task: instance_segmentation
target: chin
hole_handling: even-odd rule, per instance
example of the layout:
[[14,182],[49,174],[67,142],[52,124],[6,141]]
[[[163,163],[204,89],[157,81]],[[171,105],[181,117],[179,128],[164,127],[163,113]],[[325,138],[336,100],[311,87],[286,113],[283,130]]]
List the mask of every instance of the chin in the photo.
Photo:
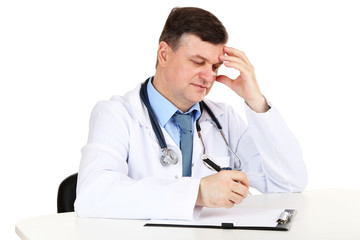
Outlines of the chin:
[[200,95],[202,96],[195,97],[192,99],[194,103],[200,102],[204,99],[206,95]]

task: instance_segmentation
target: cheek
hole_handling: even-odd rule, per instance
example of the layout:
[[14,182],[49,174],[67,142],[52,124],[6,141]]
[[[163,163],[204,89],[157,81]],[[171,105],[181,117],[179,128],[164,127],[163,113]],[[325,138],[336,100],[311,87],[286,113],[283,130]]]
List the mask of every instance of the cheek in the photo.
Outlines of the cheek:
[[183,80],[184,84],[187,83],[194,82],[192,81],[197,81],[199,78],[200,71],[199,71],[196,69],[190,67],[184,66],[177,68],[180,70],[178,71],[179,75],[177,76],[181,76],[182,80]]
[[178,77],[182,76],[184,78],[189,75],[189,71],[190,73],[191,71],[187,65],[182,63],[174,63],[174,66],[173,64],[172,69],[174,77],[178,78]]
[[178,79],[184,75],[182,74],[186,74],[186,72],[180,64],[176,64],[175,62],[171,62],[173,63],[167,67],[164,71],[166,77],[169,82],[177,83],[181,80]]

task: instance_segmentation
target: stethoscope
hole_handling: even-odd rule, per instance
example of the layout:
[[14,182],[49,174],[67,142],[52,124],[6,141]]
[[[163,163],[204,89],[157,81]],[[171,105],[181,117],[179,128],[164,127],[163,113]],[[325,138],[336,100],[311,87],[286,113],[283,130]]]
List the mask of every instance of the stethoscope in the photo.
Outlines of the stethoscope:
[[[152,127],[160,146],[162,154],[160,161],[163,166],[166,166],[170,164],[174,165],[178,163],[178,157],[174,150],[168,149],[163,133],[159,124],[156,116],[150,104],[147,91],[147,87],[148,81],[152,78],[148,78],[141,86],[140,93],[140,97],[147,109]],[[221,125],[211,110],[205,102],[201,100],[200,105],[201,114],[204,109],[205,109],[217,127],[227,147],[230,151],[236,158],[239,164],[240,165],[236,168],[240,170],[241,164],[241,160],[237,155],[230,147],[228,143],[222,130],[222,126]],[[201,135],[201,128],[199,122],[200,116],[196,121],[196,126],[197,132],[202,144],[203,148],[203,153],[201,157],[204,163],[208,168],[212,170],[219,171],[219,166],[215,164],[215,161],[206,154],[206,150],[204,142]],[[228,167],[224,169],[229,169]]]

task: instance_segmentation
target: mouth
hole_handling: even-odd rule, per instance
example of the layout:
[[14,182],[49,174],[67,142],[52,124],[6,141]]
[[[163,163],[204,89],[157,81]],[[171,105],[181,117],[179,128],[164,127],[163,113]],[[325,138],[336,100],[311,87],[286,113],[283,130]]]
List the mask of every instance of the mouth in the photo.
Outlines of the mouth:
[[208,88],[207,86],[198,84],[191,84],[200,90],[204,91],[205,90]]

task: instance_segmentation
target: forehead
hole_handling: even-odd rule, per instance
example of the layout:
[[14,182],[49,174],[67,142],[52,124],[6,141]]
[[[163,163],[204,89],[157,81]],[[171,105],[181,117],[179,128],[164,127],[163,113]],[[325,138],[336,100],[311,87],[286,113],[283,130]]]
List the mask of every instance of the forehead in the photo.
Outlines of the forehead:
[[207,42],[203,41],[198,37],[194,35],[184,35],[181,40],[181,44],[178,50],[179,51],[180,51],[188,57],[201,57],[206,59],[214,63],[220,62],[219,61],[219,57],[220,55],[224,55],[224,48],[225,44],[214,44]]

